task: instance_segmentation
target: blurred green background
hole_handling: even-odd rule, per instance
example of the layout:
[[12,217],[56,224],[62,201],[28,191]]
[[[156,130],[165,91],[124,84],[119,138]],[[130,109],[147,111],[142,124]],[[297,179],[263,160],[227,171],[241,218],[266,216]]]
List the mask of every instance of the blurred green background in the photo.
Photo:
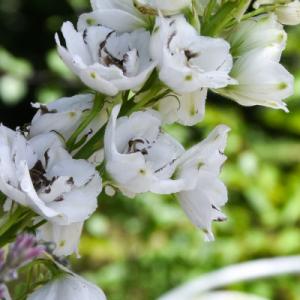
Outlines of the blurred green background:
[[[210,95],[208,102],[205,121],[193,129],[175,125],[166,129],[187,146],[193,145],[202,138],[215,126],[220,123],[228,124],[232,129],[227,150],[228,160],[221,175],[229,188],[230,200],[225,209],[229,221],[214,226],[216,241],[212,243],[205,243],[201,232],[191,225],[174,199],[149,194],[133,199],[101,197],[99,209],[87,223],[80,247],[82,258],[78,261],[74,260],[74,269],[102,287],[110,300],[151,300],[181,283],[195,277],[231,264],[259,258],[298,254],[300,250],[300,44],[300,26],[289,29],[289,43],[283,62],[296,77],[296,87],[295,96],[288,100],[291,114],[264,108],[243,108],[231,101]],[[64,20],[76,21],[76,16],[90,8],[87,0],[0,0],[0,121],[9,126],[14,127],[30,121],[34,112],[29,104],[36,101],[47,103],[62,96],[71,96],[85,89],[65,67],[56,54],[53,36]],[[274,279],[261,280],[232,286],[227,289],[248,292],[278,300],[300,300],[300,277],[287,276]]]

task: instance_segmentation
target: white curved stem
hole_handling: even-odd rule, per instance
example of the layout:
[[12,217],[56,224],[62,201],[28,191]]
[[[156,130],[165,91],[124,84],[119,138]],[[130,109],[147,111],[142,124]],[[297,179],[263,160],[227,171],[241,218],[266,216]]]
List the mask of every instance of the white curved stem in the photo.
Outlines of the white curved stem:
[[231,284],[246,281],[250,281],[255,279],[274,276],[284,274],[296,274],[300,273],[300,256],[291,256],[289,257],[284,257],[258,260],[235,265],[227,267],[218,271],[216,271],[195,279],[181,286],[172,290],[159,298],[158,300],[190,300],[201,293]]
[[219,292],[214,292],[206,293],[198,297],[197,296],[197,300],[268,300],[268,299],[260,297],[253,295],[243,293],[235,292],[221,291],[217,291]]

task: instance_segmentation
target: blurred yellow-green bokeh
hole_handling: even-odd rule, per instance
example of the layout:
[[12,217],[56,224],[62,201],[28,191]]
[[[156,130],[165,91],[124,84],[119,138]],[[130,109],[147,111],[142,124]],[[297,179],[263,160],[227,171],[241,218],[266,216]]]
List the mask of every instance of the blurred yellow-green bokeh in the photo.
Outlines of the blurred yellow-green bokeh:
[[[198,142],[216,125],[222,123],[229,125],[232,129],[227,150],[228,160],[221,174],[229,190],[229,201],[225,209],[229,221],[214,225],[216,241],[212,243],[205,243],[201,232],[192,226],[174,199],[147,194],[134,199],[125,199],[119,195],[113,198],[101,196],[99,210],[88,220],[80,246],[81,259],[72,258],[74,269],[102,287],[110,300],[152,300],[177,285],[205,273],[236,263],[260,258],[300,254],[300,26],[287,28],[290,40],[282,63],[295,75],[295,94],[288,102],[290,113],[258,107],[244,108],[229,100],[209,95],[205,121],[193,128],[186,128],[178,125],[170,126],[166,129],[188,147]],[[75,20],[81,12],[89,10],[88,0],[0,0],[0,95],[1,121],[12,127],[30,121],[33,113],[28,103],[37,101],[46,103],[62,96],[70,96],[86,89],[64,66],[55,52],[53,36],[65,19]],[[296,276],[282,276],[277,278],[261,280],[230,286],[226,289],[248,292],[278,300],[300,300],[300,278]]]

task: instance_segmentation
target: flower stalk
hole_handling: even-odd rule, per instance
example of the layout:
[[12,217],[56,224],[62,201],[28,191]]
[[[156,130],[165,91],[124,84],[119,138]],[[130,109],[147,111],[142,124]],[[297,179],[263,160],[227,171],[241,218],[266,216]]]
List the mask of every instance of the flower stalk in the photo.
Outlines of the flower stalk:
[[93,106],[91,110],[88,114],[82,121],[81,123],[66,143],[66,147],[70,152],[81,146],[85,141],[84,138],[80,141],[76,142],[79,135],[83,132],[86,127],[90,124],[100,111],[104,104],[104,102],[105,96],[101,94],[97,93],[95,96]]

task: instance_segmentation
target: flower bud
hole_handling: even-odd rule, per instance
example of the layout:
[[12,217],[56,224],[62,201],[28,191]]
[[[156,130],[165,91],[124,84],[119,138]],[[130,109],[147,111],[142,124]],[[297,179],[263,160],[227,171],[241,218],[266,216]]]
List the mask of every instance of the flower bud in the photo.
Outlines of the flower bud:
[[[16,279],[18,276],[18,269],[27,264],[39,256],[44,252],[44,247],[38,244],[35,237],[29,234],[23,234],[19,235],[14,243],[10,245],[6,259],[4,257],[4,251],[0,249],[0,281],[8,281]],[[0,293],[1,296],[1,290]]]
[[298,0],[296,0],[292,2],[285,5],[280,6],[277,8],[276,8],[275,12],[278,18],[279,22],[285,25],[296,25],[300,24],[300,1]]
[[13,267],[18,268],[31,261],[42,254],[44,251],[44,247],[41,246],[37,244],[36,238],[32,235],[28,234],[26,234],[18,236],[14,244],[12,244],[7,258],[7,262],[10,262],[12,268]]

